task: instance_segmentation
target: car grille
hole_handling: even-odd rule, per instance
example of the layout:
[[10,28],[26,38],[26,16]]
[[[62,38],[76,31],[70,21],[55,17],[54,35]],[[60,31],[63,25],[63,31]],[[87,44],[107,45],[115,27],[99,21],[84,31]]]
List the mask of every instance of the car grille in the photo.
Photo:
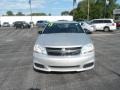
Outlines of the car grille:
[[67,48],[56,48],[46,47],[46,50],[48,55],[57,56],[68,56],[79,55],[81,51],[81,47],[77,47]]
[[78,65],[74,66],[49,66],[52,68],[79,68],[80,66],[81,65]]

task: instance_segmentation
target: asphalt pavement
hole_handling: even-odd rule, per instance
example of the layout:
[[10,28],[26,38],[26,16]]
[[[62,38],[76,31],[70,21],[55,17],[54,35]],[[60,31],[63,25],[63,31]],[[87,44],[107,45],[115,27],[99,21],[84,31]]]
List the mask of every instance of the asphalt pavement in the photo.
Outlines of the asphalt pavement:
[[60,73],[57,73],[35,72],[32,67],[32,59],[33,47],[36,39],[38,35],[37,33],[37,29],[31,29],[33,30],[27,29],[17,29],[17,30],[13,28],[0,28],[0,90],[120,90],[120,31],[112,32],[95,32],[94,34],[90,35],[95,45],[96,53],[96,65],[94,69],[92,70],[81,72]]

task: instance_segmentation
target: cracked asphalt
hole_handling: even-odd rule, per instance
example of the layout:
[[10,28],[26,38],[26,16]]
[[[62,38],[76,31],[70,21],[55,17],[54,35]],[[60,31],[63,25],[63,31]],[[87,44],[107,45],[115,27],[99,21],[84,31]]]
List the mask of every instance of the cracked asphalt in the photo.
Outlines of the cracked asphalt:
[[20,30],[21,29],[16,30],[13,28],[0,28],[0,90],[120,90],[120,31],[113,32],[107,33],[109,32],[95,32],[94,34],[90,35],[95,45],[96,51],[96,65],[94,69],[89,71],[81,72],[60,73],[53,73],[39,72],[35,72],[32,67],[32,60],[33,46],[38,35],[37,33],[37,29],[31,29],[33,30],[28,29],[24,29]]

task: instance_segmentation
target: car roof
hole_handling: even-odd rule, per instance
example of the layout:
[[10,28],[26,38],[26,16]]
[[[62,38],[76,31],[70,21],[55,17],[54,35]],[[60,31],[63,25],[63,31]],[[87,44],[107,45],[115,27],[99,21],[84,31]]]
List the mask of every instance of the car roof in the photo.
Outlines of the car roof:
[[106,18],[103,18],[99,19],[92,19],[95,20],[112,20],[114,19]]
[[39,20],[36,22],[41,22],[42,21],[43,22],[48,20]]
[[55,23],[79,23],[75,21],[54,21],[56,22],[52,22]]
[[17,22],[13,22],[16,23],[25,23],[25,21],[15,21]]
[[8,22],[2,22],[5,23],[10,23]]

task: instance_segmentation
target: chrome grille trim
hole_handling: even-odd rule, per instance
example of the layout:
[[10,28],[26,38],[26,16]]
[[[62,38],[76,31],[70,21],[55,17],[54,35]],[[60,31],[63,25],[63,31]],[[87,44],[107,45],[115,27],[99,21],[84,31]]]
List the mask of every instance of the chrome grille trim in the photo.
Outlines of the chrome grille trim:
[[48,67],[55,68],[79,68],[80,66],[81,65],[77,65],[75,66],[50,66]]
[[68,56],[79,55],[81,52],[81,47],[77,47],[65,48],[56,48],[46,47],[46,50],[48,55],[57,56]]

